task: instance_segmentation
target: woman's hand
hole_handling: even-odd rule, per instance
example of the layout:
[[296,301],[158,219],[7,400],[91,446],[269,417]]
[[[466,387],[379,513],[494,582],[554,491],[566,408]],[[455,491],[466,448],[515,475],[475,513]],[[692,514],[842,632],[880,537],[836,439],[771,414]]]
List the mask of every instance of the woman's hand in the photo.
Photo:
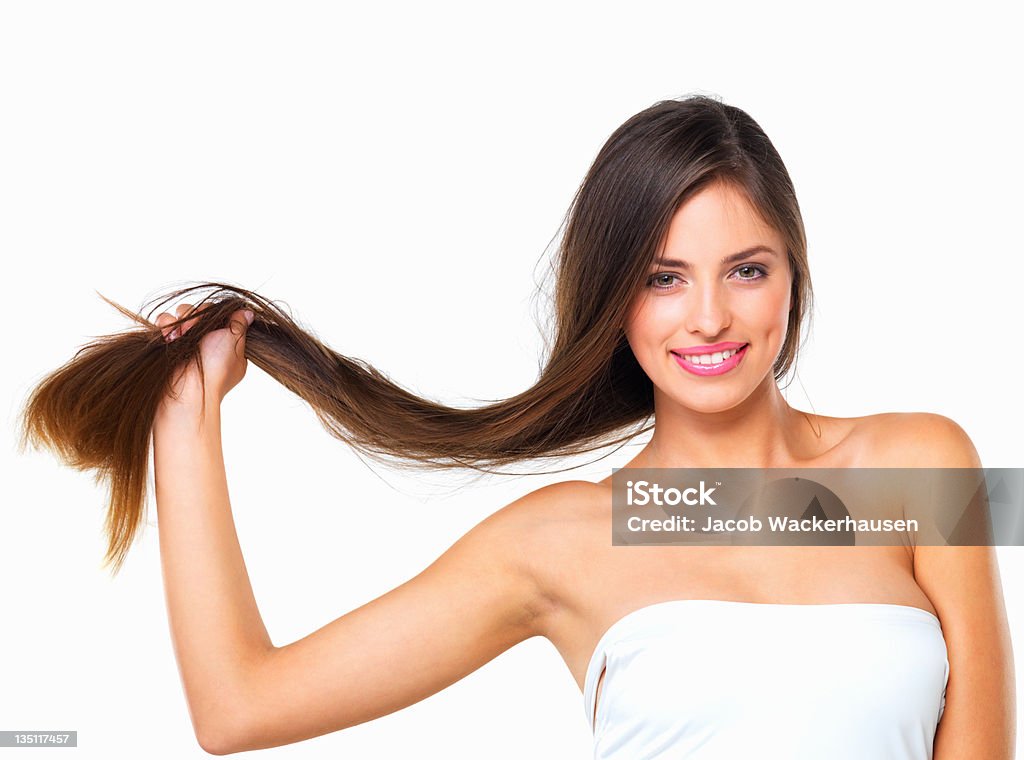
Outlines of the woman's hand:
[[[227,327],[211,331],[203,337],[200,343],[200,350],[205,378],[205,395],[208,404],[212,398],[219,404],[230,390],[241,381],[245,374],[248,362],[245,356],[245,341],[246,329],[253,319],[252,311],[239,310],[233,313]],[[172,382],[173,401],[189,404],[201,405],[203,401],[203,380],[200,376],[197,363],[193,361],[180,367]],[[193,312],[193,305],[185,303],[176,307],[177,317],[165,312],[157,316],[156,323],[162,330],[166,341],[173,341],[189,330],[196,321],[195,317],[172,329],[164,326]],[[195,310],[196,315],[210,304],[205,304]]]

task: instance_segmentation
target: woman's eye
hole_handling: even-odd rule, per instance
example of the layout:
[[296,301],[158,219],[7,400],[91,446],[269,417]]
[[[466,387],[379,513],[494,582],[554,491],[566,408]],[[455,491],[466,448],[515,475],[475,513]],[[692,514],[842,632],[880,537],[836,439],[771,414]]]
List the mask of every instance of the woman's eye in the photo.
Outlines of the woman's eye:
[[766,271],[761,267],[756,265],[745,265],[736,270],[738,272],[748,271],[758,273],[756,276],[741,276],[740,279],[745,280],[758,280],[767,275]]
[[648,285],[652,286],[656,289],[667,289],[671,287],[676,276],[676,275],[668,273],[658,273],[649,278]]

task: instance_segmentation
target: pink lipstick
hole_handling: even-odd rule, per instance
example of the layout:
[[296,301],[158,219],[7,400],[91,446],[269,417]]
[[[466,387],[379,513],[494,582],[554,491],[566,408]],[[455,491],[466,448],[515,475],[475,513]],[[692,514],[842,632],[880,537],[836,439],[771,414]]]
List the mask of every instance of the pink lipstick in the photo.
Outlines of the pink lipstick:
[[[674,358],[681,367],[692,374],[700,376],[709,376],[720,375],[730,371],[740,364],[747,351],[749,344],[734,342],[726,342],[703,346],[696,346],[671,350]],[[693,358],[705,363],[697,363],[684,356]]]

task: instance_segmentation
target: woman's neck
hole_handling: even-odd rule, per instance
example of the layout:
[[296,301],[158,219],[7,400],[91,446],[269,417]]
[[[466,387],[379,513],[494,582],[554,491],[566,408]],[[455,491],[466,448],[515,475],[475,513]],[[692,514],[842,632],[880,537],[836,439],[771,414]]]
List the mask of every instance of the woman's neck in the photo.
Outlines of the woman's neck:
[[655,432],[650,442],[631,466],[658,467],[788,467],[804,466],[827,450],[823,440],[820,420],[790,406],[783,397],[774,379],[766,376],[765,381],[740,404],[722,411],[704,412],[682,405],[660,393],[655,396]]

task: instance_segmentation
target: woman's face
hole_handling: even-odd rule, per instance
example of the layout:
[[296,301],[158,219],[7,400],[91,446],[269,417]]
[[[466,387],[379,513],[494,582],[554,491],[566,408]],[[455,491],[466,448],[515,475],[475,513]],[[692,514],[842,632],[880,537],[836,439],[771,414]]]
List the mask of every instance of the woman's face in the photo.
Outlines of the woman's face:
[[[785,340],[790,307],[791,272],[782,235],[764,223],[742,193],[727,182],[710,185],[685,203],[674,215],[658,261],[649,272],[644,288],[632,305],[625,332],[635,356],[660,393],[689,408],[705,413],[727,410],[745,400],[768,376]],[[744,347],[733,357],[714,354],[703,358],[713,363],[692,368],[683,357],[721,343]]]

